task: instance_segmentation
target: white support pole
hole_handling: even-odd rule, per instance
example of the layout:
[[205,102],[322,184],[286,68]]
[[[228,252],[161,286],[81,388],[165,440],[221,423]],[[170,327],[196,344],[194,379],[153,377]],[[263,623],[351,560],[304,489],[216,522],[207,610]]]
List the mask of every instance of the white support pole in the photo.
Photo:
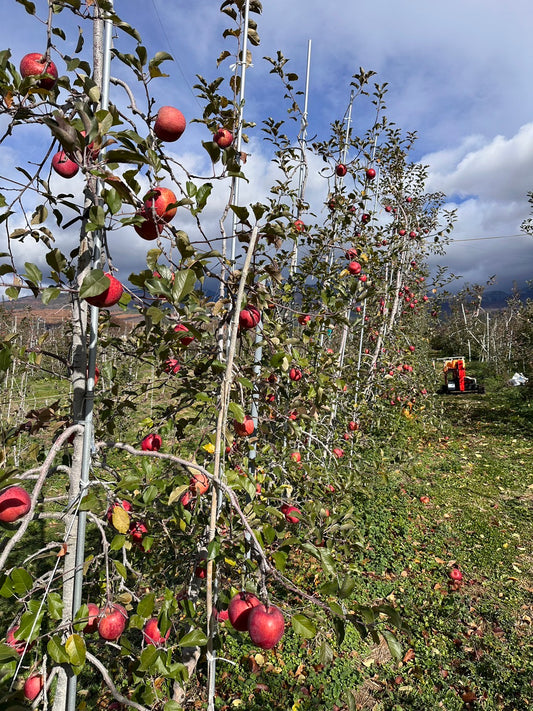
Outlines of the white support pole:
[[[300,217],[301,204],[303,200],[307,175],[307,164],[305,156],[308,120],[308,102],[310,74],[311,50],[311,39],[308,40],[306,77],[304,101],[304,109],[301,121],[299,140],[301,154],[298,181],[298,191],[297,218]],[[293,252],[290,267],[290,276],[294,274],[298,261],[298,232],[295,230],[295,239]]]
[[[237,135],[236,150],[239,162],[242,146],[242,134],[245,92],[246,74],[247,66],[249,7],[250,0],[246,0],[244,11],[243,30],[242,34],[243,38],[242,52],[241,61],[237,63],[235,70],[237,74],[239,63],[241,68],[241,77],[239,101],[237,125]],[[231,260],[234,264],[236,256],[236,244],[237,240],[236,235],[237,217],[234,212],[232,215],[232,237]],[[237,206],[239,197],[239,178],[235,176],[232,180],[232,187],[233,203]]]

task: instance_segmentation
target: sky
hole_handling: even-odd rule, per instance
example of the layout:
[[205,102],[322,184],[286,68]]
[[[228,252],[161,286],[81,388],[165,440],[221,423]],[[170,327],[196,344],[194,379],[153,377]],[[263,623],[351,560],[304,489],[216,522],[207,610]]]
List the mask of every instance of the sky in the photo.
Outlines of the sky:
[[[360,66],[378,72],[375,81],[388,84],[387,116],[405,131],[416,131],[419,137],[412,158],[429,166],[428,191],[444,191],[449,209],[458,209],[453,239],[445,255],[433,261],[446,266],[468,283],[485,283],[490,276],[497,275],[493,288],[508,290],[532,278],[533,238],[521,233],[520,224],[531,213],[526,193],[533,189],[533,94],[531,87],[533,12],[532,0],[454,0],[438,3],[421,0],[375,0],[369,3],[341,0],[263,0],[263,13],[255,18],[262,45],[253,49],[253,65],[247,72],[245,119],[259,123],[267,116],[279,116],[281,89],[263,58],[281,51],[290,61],[288,67],[304,81],[308,40],[312,42],[309,103],[309,135],[326,139],[330,122],[341,119],[348,103],[350,79]],[[139,29],[150,54],[160,49],[172,54],[176,62],[164,65],[171,78],[157,80],[151,85],[158,103],[177,105],[189,120],[202,110],[192,88],[198,73],[210,79],[228,71],[226,63],[217,71],[216,58],[222,50],[234,46],[221,35],[229,20],[218,11],[220,0],[115,0],[115,7],[125,20]],[[14,62],[28,51],[39,51],[44,41],[44,29],[12,0],[2,0],[2,47],[10,46]],[[249,185],[243,186],[243,200],[262,190],[276,174],[269,164],[268,148],[259,129],[250,131]],[[200,141],[206,139],[204,127],[189,123],[185,135],[169,148],[178,158],[199,173],[207,167]],[[30,158],[28,146],[38,147],[36,126],[25,127],[11,144],[0,146],[0,175],[19,161]],[[117,233],[118,265],[125,274],[134,269],[146,250],[131,230]],[[309,200],[323,194],[323,184],[315,174],[318,165],[312,161],[308,189]],[[353,130],[367,130],[369,116],[354,105]],[[214,214],[224,203],[226,195],[218,190],[209,201]],[[38,260],[35,246],[26,243],[20,253]],[[69,25],[66,32],[70,42],[77,40],[77,29]],[[112,101],[123,102],[120,89],[112,88]],[[44,16],[45,0],[35,0],[39,14]],[[59,247],[73,236],[58,235]],[[66,188],[54,175],[58,189]],[[67,188],[79,189],[74,179]]]

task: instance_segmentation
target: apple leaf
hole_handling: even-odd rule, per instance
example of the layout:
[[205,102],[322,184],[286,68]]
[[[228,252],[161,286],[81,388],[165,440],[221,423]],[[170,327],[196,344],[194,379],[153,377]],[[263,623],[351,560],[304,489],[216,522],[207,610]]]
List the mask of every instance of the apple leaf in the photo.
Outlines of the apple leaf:
[[387,643],[389,650],[396,661],[401,661],[402,657],[402,650],[401,646],[396,637],[391,631],[387,630],[382,630],[381,633],[385,639]]
[[206,645],[208,641],[206,635],[202,631],[197,629],[198,630],[193,630],[180,639],[178,643],[179,647],[190,647],[201,646]]
[[320,663],[325,666],[330,664],[333,660],[334,654],[332,647],[324,640],[323,640],[320,646],[319,651],[319,655]]
[[119,533],[126,534],[129,529],[131,521],[129,514],[120,506],[115,506],[113,510],[112,517],[112,525]]
[[93,269],[85,277],[80,288],[79,295],[80,299],[96,296],[104,292],[109,286],[109,280],[100,269]]
[[127,572],[126,568],[122,562],[115,560],[113,562],[117,571],[121,577],[125,580],[127,579]]
[[137,614],[146,619],[151,617],[154,609],[155,599],[155,593],[151,592],[142,598],[139,603],[137,607]]
[[169,497],[167,505],[171,505],[183,495],[189,488],[189,484],[183,484],[172,491]]
[[54,635],[56,636],[51,637],[47,644],[47,651],[49,656],[58,664],[63,664],[69,662],[69,656],[65,650],[65,648],[61,642],[61,639],[59,635]]
[[[58,593],[50,592],[47,598],[48,614],[51,619],[56,620],[61,620],[63,613],[63,602],[61,597]],[[86,605],[82,605],[82,609],[84,606],[86,609]],[[88,607],[87,610],[86,617],[88,613]]]
[[3,663],[9,660],[15,659],[19,659],[18,653],[10,646],[4,643],[0,643],[0,663]]
[[239,423],[244,423],[245,413],[243,407],[237,403],[233,402],[229,402],[228,411],[231,416]]
[[17,568],[11,572],[10,576],[13,589],[17,595],[21,597],[32,589],[33,583],[31,576],[22,568]]
[[175,302],[180,302],[193,290],[197,279],[196,274],[192,269],[185,269],[187,270],[182,270],[176,273],[172,287],[172,297]]
[[306,639],[313,639],[316,635],[316,626],[313,621],[306,616],[302,614],[296,614],[291,617],[291,623],[293,628],[298,635]]
[[82,604],[76,613],[75,618],[74,629],[77,631],[83,631],[83,630],[87,624],[89,617],[89,609],[87,604]]
[[86,647],[83,638],[77,634],[71,634],[65,642],[65,649],[68,655],[70,663],[76,666],[80,666],[85,663],[86,653]]
[[158,655],[158,649],[153,645],[148,645],[142,652],[140,656],[140,662],[139,671],[148,671]]

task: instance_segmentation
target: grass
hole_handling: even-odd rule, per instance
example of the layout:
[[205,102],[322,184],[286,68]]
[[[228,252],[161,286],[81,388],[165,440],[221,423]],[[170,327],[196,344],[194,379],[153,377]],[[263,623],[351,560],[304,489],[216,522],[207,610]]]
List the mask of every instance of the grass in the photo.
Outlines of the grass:
[[[533,446],[530,439],[533,423],[533,409],[525,391],[492,384],[486,395],[443,397],[444,414],[438,427],[407,439],[408,450],[398,464],[398,454],[391,450],[388,482],[377,481],[353,496],[365,549],[354,549],[351,571],[358,581],[352,600],[363,603],[385,600],[399,607],[406,627],[401,637],[403,661],[396,665],[385,646],[369,646],[354,633],[349,633],[340,649],[329,639],[334,652],[331,663],[322,665],[318,644],[299,640],[290,630],[275,651],[259,655],[238,634],[226,633],[224,653],[237,663],[236,669],[221,666],[219,708],[262,709],[374,709],[378,711],[448,709],[477,709],[517,711],[533,707]],[[453,585],[448,571],[458,565],[464,576],[461,584]]]

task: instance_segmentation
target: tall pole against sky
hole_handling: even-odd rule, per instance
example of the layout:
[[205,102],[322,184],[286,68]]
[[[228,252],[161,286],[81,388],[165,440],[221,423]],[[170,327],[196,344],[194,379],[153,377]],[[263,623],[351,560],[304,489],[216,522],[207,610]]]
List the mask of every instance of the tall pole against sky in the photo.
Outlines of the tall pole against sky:
[[[310,72],[311,50],[311,38],[308,42],[305,91],[304,100],[304,109],[301,120],[299,139],[301,154],[298,179],[297,219],[300,217],[301,206],[304,195],[307,176],[307,164],[305,155],[308,120],[308,103]],[[295,229],[295,239],[293,252],[291,260],[290,273],[292,275],[296,268],[298,260],[298,231]]]
[[[248,41],[249,4],[249,0],[246,0],[244,11],[243,30],[242,34],[243,40],[240,63],[238,60],[235,70],[237,74],[239,64],[241,68],[239,102],[236,127],[237,137],[236,149],[239,163],[242,149],[242,134],[245,92],[247,63]],[[232,237],[231,260],[234,264],[236,256],[236,228],[238,219],[236,214],[232,213]],[[239,194],[239,178],[235,175],[232,180],[232,184],[233,204],[238,204]]]
[[[89,483],[89,479],[93,441],[93,411],[99,312],[98,306],[90,306],[90,316],[85,413],[83,437],[83,448],[80,481],[80,500],[85,495],[85,491]],[[93,44],[93,54],[101,53],[97,60],[101,67],[100,88],[101,92],[99,109],[107,110],[109,103],[110,72],[113,23],[108,17],[103,22],[104,31],[103,48],[100,43],[102,19],[97,15],[100,11],[95,8],[95,28]],[[76,541],[75,564],[72,611],[73,620],[82,603],[83,577],[87,511],[80,510],[78,514],[78,528]],[[77,682],[77,675],[69,675],[67,683],[66,711],[76,711]],[[102,245],[102,230],[96,230],[93,234],[92,268],[98,268],[100,262]],[[95,193],[98,195],[102,187],[98,182]],[[109,3],[113,9],[113,0]]]

